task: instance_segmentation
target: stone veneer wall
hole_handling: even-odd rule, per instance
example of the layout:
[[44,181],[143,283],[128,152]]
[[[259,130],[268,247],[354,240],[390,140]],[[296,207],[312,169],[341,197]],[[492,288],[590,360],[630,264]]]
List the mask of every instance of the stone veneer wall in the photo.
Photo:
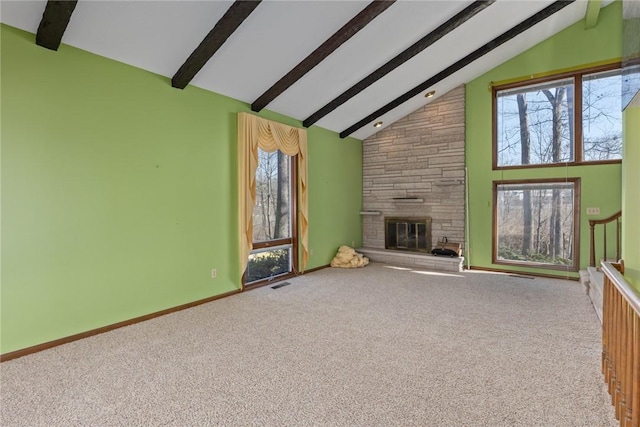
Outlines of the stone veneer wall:
[[[363,211],[381,212],[381,215],[363,215],[363,247],[384,249],[384,216],[432,217],[432,248],[437,242],[439,237],[446,236],[451,242],[464,242],[465,194],[465,86],[460,86],[363,141]],[[421,197],[424,202],[394,202],[393,197]]]

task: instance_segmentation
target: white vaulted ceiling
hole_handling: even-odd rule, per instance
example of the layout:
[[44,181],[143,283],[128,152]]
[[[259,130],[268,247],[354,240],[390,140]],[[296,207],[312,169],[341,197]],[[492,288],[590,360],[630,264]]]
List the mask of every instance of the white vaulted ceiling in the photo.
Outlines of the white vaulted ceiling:
[[[285,1],[263,0],[194,77],[189,84],[246,102],[251,104],[370,3],[366,1],[317,1],[307,0]],[[101,1],[79,0],[62,38],[63,43],[171,78],[232,4],[232,1]],[[393,4],[267,105],[267,109],[301,120],[306,119],[346,90],[471,4],[469,0],[423,1],[401,1]],[[344,131],[554,2],[549,0],[498,0],[451,32],[320,119],[315,124],[337,132]],[[351,136],[363,139],[380,130],[371,125],[378,120],[386,126],[459,85],[467,82],[585,17],[588,0],[578,0],[430,87],[437,95],[427,100],[423,92],[410,97],[391,110],[377,116],[351,132]],[[47,1],[1,1],[0,5],[0,21],[36,34]]]

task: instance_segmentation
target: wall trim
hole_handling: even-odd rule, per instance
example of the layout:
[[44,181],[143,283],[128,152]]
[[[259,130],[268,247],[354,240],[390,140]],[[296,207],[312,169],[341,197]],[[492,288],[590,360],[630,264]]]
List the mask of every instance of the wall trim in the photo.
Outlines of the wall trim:
[[622,58],[620,57],[613,58],[564,68],[551,71],[541,72],[528,75],[511,78],[498,81],[491,81],[488,86],[488,90],[491,92],[496,86],[508,86],[514,84],[517,86],[533,83],[537,80],[551,78],[561,78],[575,73],[585,69],[597,68],[615,66],[621,67]]
[[[555,275],[550,274],[529,272],[515,270],[503,269],[492,268],[476,266],[471,265],[469,270],[473,270],[490,272],[510,274],[514,274],[524,276],[531,276],[545,278],[560,279],[567,280],[578,281],[581,279],[579,277]],[[570,273],[576,273],[571,271],[570,271]]]
[[[101,327],[36,345],[3,354],[0,354],[0,363],[15,359],[86,338],[104,333],[162,316],[191,308],[244,292],[238,289],[210,297],[155,312]],[[331,266],[327,264],[307,270],[303,274],[308,274]],[[260,286],[252,287],[246,289],[247,292]]]
[[302,274],[307,274],[324,269],[330,267],[330,264],[325,264],[327,265],[323,265],[309,269],[305,270]]
[[15,359],[75,341],[86,338],[145,321],[158,317],[173,313],[217,300],[240,293],[240,290],[234,290],[225,293],[173,307],[130,319],[65,337],[0,355],[0,363]]

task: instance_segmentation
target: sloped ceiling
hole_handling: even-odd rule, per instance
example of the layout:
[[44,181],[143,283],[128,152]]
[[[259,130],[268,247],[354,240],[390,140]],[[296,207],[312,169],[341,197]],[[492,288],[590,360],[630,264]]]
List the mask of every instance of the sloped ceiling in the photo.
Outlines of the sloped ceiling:
[[[467,0],[423,1],[394,1],[358,31],[352,29],[345,41],[268,104],[267,109],[304,121],[313,118],[315,124],[342,134],[364,139],[453,88],[469,81],[585,17],[588,1],[502,0],[475,3]],[[264,0],[253,9],[193,78],[189,84],[252,104],[271,87],[347,24],[371,3],[366,1],[319,1],[307,0],[285,1]],[[79,0],[62,37],[63,43],[171,78],[233,5],[233,1],[101,1]],[[420,52],[320,118],[316,113],[364,78],[459,13],[485,2],[484,8]],[[33,33],[37,33],[47,1],[4,1],[0,2],[0,20],[4,23]],[[512,38],[462,66],[415,94],[411,92],[471,54],[553,4],[564,7]],[[425,98],[424,94],[432,89],[437,93],[433,98]],[[382,127],[374,128],[373,123],[383,121]]]

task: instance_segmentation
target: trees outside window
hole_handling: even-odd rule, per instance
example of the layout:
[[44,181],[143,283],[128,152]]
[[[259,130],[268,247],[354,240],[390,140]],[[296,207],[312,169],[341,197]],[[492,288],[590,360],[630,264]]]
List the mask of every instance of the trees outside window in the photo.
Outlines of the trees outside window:
[[494,168],[516,168],[597,162],[620,161],[622,153],[621,76],[620,68],[615,69],[593,70],[573,73],[557,78],[551,78],[531,84],[512,84],[494,89]]
[[290,209],[291,192],[290,175],[290,164],[291,158],[280,151],[268,152],[258,149],[258,166],[256,172],[256,205],[253,212],[253,239],[254,243],[290,237],[291,232]]
[[[621,162],[622,153],[621,76],[620,63],[593,68],[493,87],[493,170],[540,168]],[[579,211],[579,178],[570,178],[568,167],[564,178],[539,179],[541,174],[535,170],[530,173],[519,172],[519,176],[528,179],[494,182],[493,263],[578,271]]]
[[267,152],[258,148],[258,166],[256,172],[256,202],[253,212],[253,243],[254,248],[250,255],[245,276],[245,283],[249,284],[273,278],[293,271],[294,247],[294,232],[292,212],[295,213],[295,188],[292,184],[295,171],[293,158],[284,154],[280,151]]
[[620,70],[615,70],[585,75],[582,80],[582,124],[583,146],[583,161],[598,161],[622,158],[622,111],[620,106],[621,92],[621,77]]
[[513,264],[577,271],[578,265],[578,247],[579,178],[559,180],[537,180],[494,182],[494,247],[493,262],[497,264]]

